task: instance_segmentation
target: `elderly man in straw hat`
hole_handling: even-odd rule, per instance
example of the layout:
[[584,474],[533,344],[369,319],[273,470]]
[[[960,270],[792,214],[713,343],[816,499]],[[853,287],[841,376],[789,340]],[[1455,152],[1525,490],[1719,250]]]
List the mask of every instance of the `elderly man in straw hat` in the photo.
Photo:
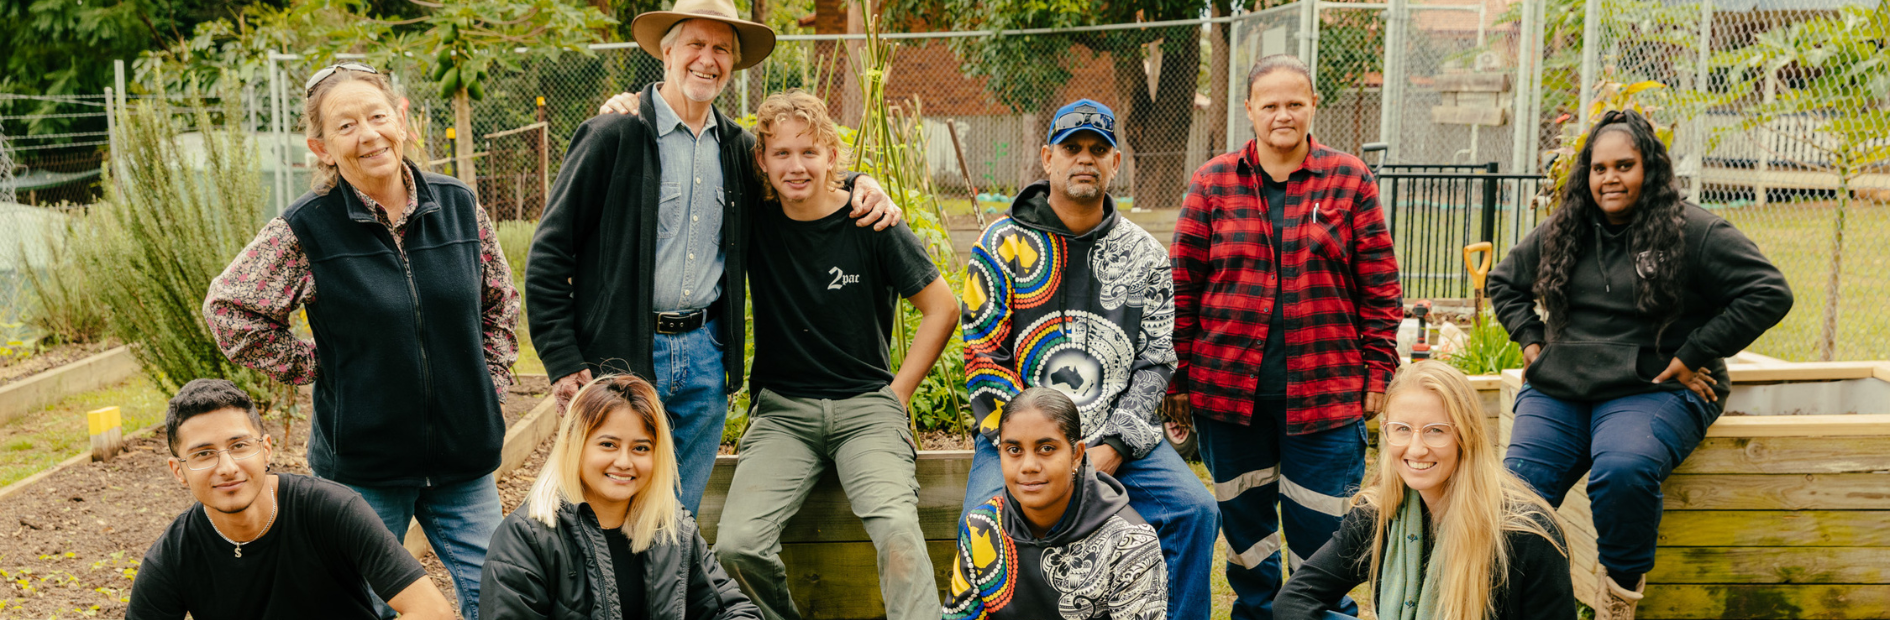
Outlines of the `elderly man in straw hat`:
[[[755,138],[711,105],[736,71],[756,64],[771,52],[776,36],[767,26],[740,19],[730,0],[679,0],[673,10],[645,13],[634,19],[633,29],[640,48],[664,60],[665,81],[644,87],[634,115],[606,114],[583,123],[575,133],[530,249],[526,283],[531,335],[562,405],[598,372],[633,372],[656,385],[674,427],[681,477],[681,500],[693,513],[700,505],[723,433],[729,394],[741,386],[744,363],[746,258],[750,218],[763,196],[752,153]],[[860,177],[852,212],[862,225],[890,226],[902,216],[875,182]]]

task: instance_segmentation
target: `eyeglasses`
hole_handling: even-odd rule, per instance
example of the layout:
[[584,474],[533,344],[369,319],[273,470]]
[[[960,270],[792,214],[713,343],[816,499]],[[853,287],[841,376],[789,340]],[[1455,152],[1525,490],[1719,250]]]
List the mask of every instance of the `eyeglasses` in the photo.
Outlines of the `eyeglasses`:
[[375,74],[379,73],[376,69],[360,63],[342,63],[327,67],[315,73],[305,84],[305,96],[312,95],[313,89],[323,81],[333,75],[339,70],[345,70]]
[[219,464],[221,453],[228,453],[233,461],[240,461],[253,457],[262,452],[264,445],[262,441],[252,438],[246,438],[234,442],[226,449],[203,448],[190,452],[183,457],[187,468],[193,471],[200,471],[213,468]]
[[1114,118],[1090,106],[1084,105],[1057,118],[1053,125],[1053,132],[1059,132],[1069,129],[1086,126],[1099,128],[1112,133],[1114,129]]
[[1383,426],[1384,434],[1387,444],[1394,446],[1405,446],[1410,444],[1414,434],[1421,436],[1424,444],[1433,448],[1444,448],[1454,444],[1456,437],[1453,425],[1441,422],[1424,425],[1420,428],[1414,428],[1408,424],[1400,422],[1390,422]]

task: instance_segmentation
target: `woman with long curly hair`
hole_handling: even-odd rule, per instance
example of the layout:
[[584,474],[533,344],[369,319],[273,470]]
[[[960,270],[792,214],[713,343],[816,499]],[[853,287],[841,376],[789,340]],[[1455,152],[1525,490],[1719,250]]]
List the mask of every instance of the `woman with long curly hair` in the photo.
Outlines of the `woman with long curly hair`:
[[1445,363],[1431,359],[1402,367],[1388,386],[1376,475],[1350,500],[1351,507],[1334,536],[1294,573],[1275,603],[1275,617],[1314,620],[1350,618],[1337,612],[1343,596],[1361,583],[1371,583],[1379,619],[1390,620],[1433,618],[1457,620],[1574,620],[1575,612],[1566,546],[1554,510],[1523,481],[1503,467],[1484,422],[1479,399],[1464,373]]
[[1598,541],[1597,620],[1630,620],[1653,565],[1662,504],[1661,484],[1692,451],[1721,412],[1730,385],[1723,358],[1738,353],[1784,317],[1793,303],[1786,279],[1745,235],[1721,218],[1681,198],[1671,160],[1650,121],[1633,110],[1605,114],[1588,135],[1555,213],[1517,245],[1491,273],[1487,287],[1495,313],[1524,352],[1526,382],[1514,401],[1515,425],[1505,464],[1556,506],[1585,472]]

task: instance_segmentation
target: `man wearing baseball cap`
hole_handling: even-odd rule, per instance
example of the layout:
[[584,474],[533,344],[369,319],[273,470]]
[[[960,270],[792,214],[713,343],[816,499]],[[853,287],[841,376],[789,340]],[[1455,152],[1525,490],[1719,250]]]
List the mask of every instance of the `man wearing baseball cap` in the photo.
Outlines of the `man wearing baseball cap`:
[[[754,170],[754,137],[712,105],[736,71],[757,64],[773,50],[776,34],[765,25],[741,19],[730,0],[678,0],[672,10],[641,13],[631,25],[640,48],[664,61],[665,81],[648,85],[632,100],[636,114],[602,114],[577,129],[531,245],[526,280],[531,335],[562,405],[597,372],[632,372],[654,384],[673,423],[684,506],[695,512],[705,490],[723,432],[729,393],[741,387],[744,364],[746,259],[750,217],[762,201],[761,179]],[[901,215],[877,184],[863,178],[852,206],[862,225],[891,226]]]
[[1170,585],[1167,618],[1186,620],[1206,618],[1210,607],[1208,579],[1219,516],[1214,499],[1164,438],[1155,416],[1176,363],[1171,337],[1174,316],[1173,285],[1167,251],[1152,235],[1119,214],[1107,190],[1121,163],[1112,110],[1098,102],[1084,98],[1058,109],[1040,156],[1047,178],[1020,190],[1007,216],[988,226],[974,248],[962,302],[968,387],[979,432],[963,510],[989,501],[1004,488],[996,432],[1004,406],[1026,387],[1049,387],[1066,393],[1078,406],[1089,461],[1099,473],[1115,477],[1127,490],[1131,507],[1158,531]]

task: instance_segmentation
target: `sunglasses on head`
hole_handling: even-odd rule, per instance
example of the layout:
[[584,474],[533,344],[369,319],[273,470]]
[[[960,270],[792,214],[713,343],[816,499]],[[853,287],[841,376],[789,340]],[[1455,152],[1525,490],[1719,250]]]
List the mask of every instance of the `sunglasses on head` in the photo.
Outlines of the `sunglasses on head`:
[[1110,132],[1114,132],[1114,119],[1093,107],[1085,105],[1078,108],[1057,118],[1053,126],[1053,131],[1058,132],[1077,127],[1096,127]]
[[314,88],[322,82],[340,70],[344,70],[376,74],[380,73],[375,69],[361,63],[340,63],[325,68],[315,73],[305,84],[305,96],[311,95]]

